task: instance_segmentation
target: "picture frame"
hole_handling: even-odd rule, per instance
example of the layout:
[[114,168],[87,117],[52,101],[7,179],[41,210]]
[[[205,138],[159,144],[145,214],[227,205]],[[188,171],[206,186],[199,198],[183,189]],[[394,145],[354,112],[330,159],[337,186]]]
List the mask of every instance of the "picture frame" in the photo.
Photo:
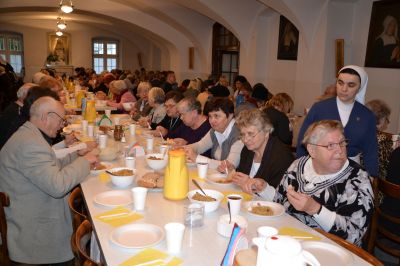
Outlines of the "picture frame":
[[70,53],[71,39],[70,34],[64,32],[62,36],[58,36],[53,32],[50,33],[48,33],[48,54],[47,59],[48,63],[54,64],[57,65],[69,65],[70,63],[70,57],[71,59]]
[[297,60],[299,36],[299,32],[295,25],[291,22],[285,17],[281,15],[280,17],[279,30],[278,51],[277,55],[277,59],[282,60]]
[[399,26],[400,18],[400,1],[394,0],[373,1],[369,31],[366,54],[365,61],[365,67],[386,68],[400,68],[400,42],[399,44],[400,36]]
[[335,42],[335,68],[336,72],[335,73],[335,77],[337,77],[338,73],[340,70],[344,65],[344,39],[336,39]]

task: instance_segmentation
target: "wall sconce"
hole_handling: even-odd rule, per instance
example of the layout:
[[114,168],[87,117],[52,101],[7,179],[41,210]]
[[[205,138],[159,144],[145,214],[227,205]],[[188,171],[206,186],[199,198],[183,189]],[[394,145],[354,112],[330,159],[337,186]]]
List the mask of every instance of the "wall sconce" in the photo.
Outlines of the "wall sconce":
[[61,35],[62,37],[63,33],[62,31],[58,29],[55,33],[56,35],[60,37]]
[[[71,13],[73,11],[73,7],[72,0],[68,1],[67,0],[65,1],[61,0],[60,5],[60,9],[65,13]],[[69,5],[68,3],[69,1]],[[64,3],[65,2],[67,3]]]
[[57,20],[57,27],[62,30],[64,30],[67,26],[66,22],[64,21],[66,20],[62,20],[61,17],[58,17]]

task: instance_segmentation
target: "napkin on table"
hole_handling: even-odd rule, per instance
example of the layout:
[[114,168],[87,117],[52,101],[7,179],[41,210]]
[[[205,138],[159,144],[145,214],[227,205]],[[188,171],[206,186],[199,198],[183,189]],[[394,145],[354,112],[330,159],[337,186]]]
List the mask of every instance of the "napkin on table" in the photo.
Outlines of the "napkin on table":
[[317,240],[315,241],[321,240],[321,237],[315,235],[305,231],[290,227],[281,227],[279,230],[279,235],[285,235],[290,236],[299,240]]
[[121,264],[118,266],[132,266],[136,265],[137,266],[141,265],[152,266],[177,266],[182,264],[183,260],[179,258],[175,257],[169,260],[167,259],[169,255],[164,252],[161,251],[156,249],[149,248],[140,252],[132,257]]
[[113,209],[97,215],[95,217],[103,222],[107,223],[115,227],[118,227],[126,224],[131,223],[143,218],[143,216],[128,209],[124,207],[118,207]]

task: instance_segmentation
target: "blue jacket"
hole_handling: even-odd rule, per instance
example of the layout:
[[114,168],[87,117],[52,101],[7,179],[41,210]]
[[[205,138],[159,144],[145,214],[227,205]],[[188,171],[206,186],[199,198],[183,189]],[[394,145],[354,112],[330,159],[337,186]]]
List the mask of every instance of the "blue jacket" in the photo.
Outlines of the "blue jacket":
[[[347,148],[347,153],[350,158],[360,153],[362,153],[364,163],[366,170],[373,176],[378,176],[378,146],[376,132],[376,122],[375,117],[371,111],[363,105],[356,101],[355,102],[350,115],[349,120],[344,129],[344,135],[349,140],[349,144]],[[336,97],[334,97],[314,104],[306,117],[299,133],[297,145],[297,158],[307,154],[306,148],[302,145],[304,134],[308,127],[314,122],[326,119],[341,121],[337,106]]]

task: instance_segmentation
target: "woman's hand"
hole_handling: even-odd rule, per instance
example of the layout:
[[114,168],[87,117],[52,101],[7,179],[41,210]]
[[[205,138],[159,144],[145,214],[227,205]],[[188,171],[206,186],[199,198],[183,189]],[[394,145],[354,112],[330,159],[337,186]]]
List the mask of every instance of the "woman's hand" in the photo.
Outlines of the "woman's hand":
[[188,146],[185,146],[184,148],[186,156],[186,159],[191,162],[196,162],[197,154],[192,148],[193,147]]
[[221,161],[220,165],[218,165],[217,169],[219,172],[229,174],[229,172],[235,169],[234,165],[227,160],[222,160],[224,161]]
[[240,172],[237,172],[233,175],[232,179],[233,183],[239,186],[244,190],[246,182],[251,178],[249,176],[245,174]]
[[321,206],[321,204],[320,204],[314,200],[311,196],[298,192],[296,192],[291,186],[287,188],[287,196],[288,200],[291,204],[296,210],[305,212],[310,215],[314,215],[315,214],[320,210]]
[[159,137],[160,135],[160,134],[164,137],[168,132],[169,131],[165,128],[161,126],[157,126],[155,129],[155,132],[154,130],[153,135]]
[[260,178],[249,178],[243,186],[241,186],[243,191],[247,193],[251,194],[255,192],[260,192],[264,190],[267,185],[267,182]]

